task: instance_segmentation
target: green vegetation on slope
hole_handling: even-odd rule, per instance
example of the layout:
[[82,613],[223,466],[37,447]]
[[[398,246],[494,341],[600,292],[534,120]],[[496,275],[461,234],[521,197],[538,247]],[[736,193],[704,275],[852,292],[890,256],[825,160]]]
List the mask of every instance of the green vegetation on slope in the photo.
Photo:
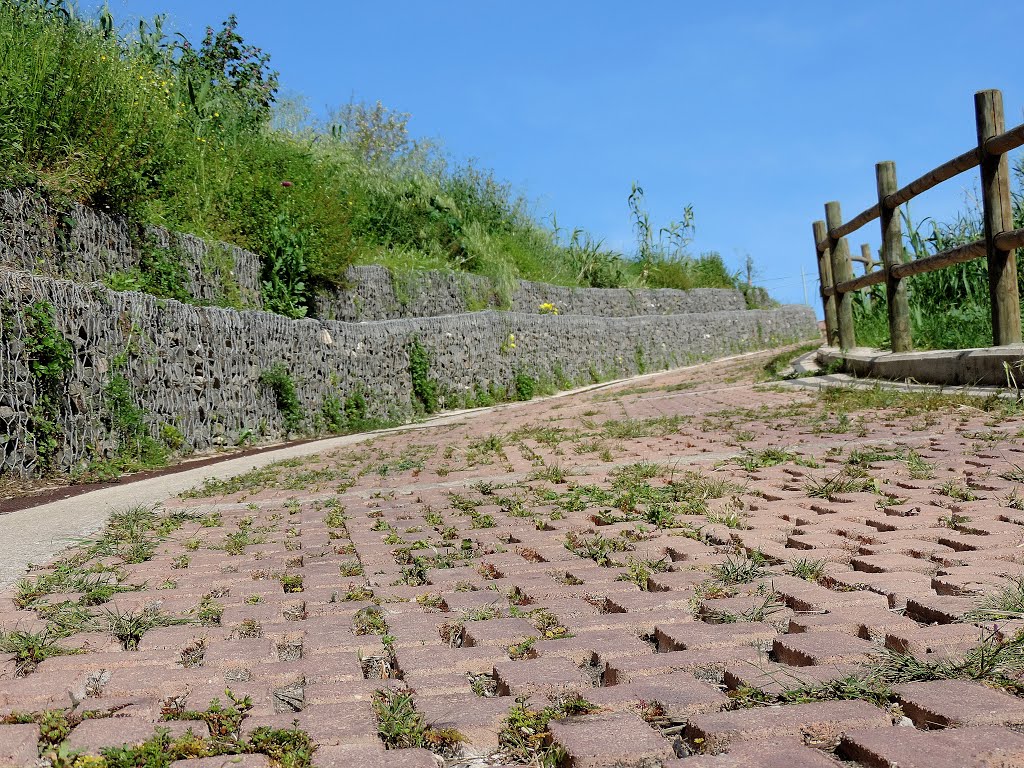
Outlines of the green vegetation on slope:
[[[989,292],[987,264],[984,258],[912,277],[907,280],[913,343],[918,349],[959,349],[992,346],[991,302]],[[961,216],[951,224],[930,223],[932,234],[925,236],[922,232],[924,222],[916,226],[904,213],[904,260],[920,259],[962,244],[984,238],[980,211],[975,210]],[[881,284],[857,296],[854,303],[855,326],[858,345],[891,348],[888,324],[885,286]],[[1014,199],[1014,227],[1024,227],[1024,204],[1019,196]],[[1018,269],[1019,294],[1024,298],[1024,270]],[[1024,176],[1024,161],[1020,161],[1015,168],[1018,181]]]
[[[451,163],[430,146],[409,139],[406,115],[378,105],[349,104],[326,122],[312,122],[294,108],[274,107],[279,80],[266,53],[242,40],[233,15],[196,45],[164,33],[160,15],[130,38],[119,33],[107,9],[94,19],[79,18],[75,6],[63,0],[0,0],[0,188],[29,187],[59,202],[76,201],[129,216],[133,220],[232,242],[262,255],[265,307],[295,318],[309,312],[316,289],[341,284],[346,267],[356,263],[380,263],[390,267],[462,270],[490,276],[502,290],[518,278],[581,286],[741,287],[716,253],[692,258],[687,252],[694,219],[688,207],[682,221],[657,229],[643,209],[643,190],[635,186],[629,200],[638,233],[638,258],[628,260],[581,231],[548,230],[531,217],[524,201],[486,170]],[[133,284],[144,289],[161,282],[140,277]]]

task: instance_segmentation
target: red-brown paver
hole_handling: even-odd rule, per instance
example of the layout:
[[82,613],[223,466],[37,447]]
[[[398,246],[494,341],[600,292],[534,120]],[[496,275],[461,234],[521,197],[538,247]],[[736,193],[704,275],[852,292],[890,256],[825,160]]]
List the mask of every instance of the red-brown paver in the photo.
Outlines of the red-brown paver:
[[[438,763],[425,748],[385,749],[373,703],[383,690],[409,695],[424,726],[460,732],[464,757],[483,755],[491,765],[527,766],[529,758],[512,752],[501,731],[518,699],[537,711],[579,694],[599,710],[551,723],[534,747],[562,749],[570,766],[806,766],[1021,765],[1021,698],[974,681],[938,681],[894,686],[886,707],[861,700],[781,704],[797,688],[835,696],[834,681],[872,673],[888,651],[931,664],[955,659],[982,643],[1011,642],[1024,624],[990,620],[976,609],[1024,575],[1022,414],[956,403],[944,407],[863,409],[850,397],[752,383],[768,353],[557,399],[512,405],[449,425],[381,436],[340,451],[291,462],[163,504],[162,515],[181,514],[139,558],[111,547],[89,560],[96,575],[126,589],[88,598],[78,582],[0,595],[0,631],[51,632],[68,651],[26,666],[12,655],[0,656],[0,765],[35,758],[41,712],[60,708],[71,718],[68,744],[88,751],[145,740],[159,725],[177,734],[207,726],[187,713],[248,695],[241,736],[266,728],[300,728],[316,745],[312,766],[426,768]],[[117,616],[161,618],[132,645],[114,637],[109,626]],[[248,755],[229,765],[267,765],[264,755]],[[76,632],[68,611],[93,615]],[[223,758],[180,762],[180,766],[207,768]],[[56,573],[42,565],[25,583]],[[852,481],[831,493],[829,482]]]

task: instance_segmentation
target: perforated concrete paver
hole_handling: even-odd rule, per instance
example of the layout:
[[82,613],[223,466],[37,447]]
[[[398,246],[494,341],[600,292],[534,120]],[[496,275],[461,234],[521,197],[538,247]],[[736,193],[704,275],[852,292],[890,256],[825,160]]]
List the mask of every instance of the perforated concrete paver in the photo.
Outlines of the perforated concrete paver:
[[[454,766],[481,755],[492,765],[526,766],[542,752],[563,766],[597,766],[912,765],[922,749],[955,765],[1020,765],[1021,642],[1012,609],[1024,570],[1024,418],[1009,402],[902,397],[870,390],[820,393],[752,382],[771,355],[757,354],[556,399],[512,405],[298,457],[167,499],[153,519],[119,517],[109,535],[33,570],[24,582],[0,596],[0,625],[8,638],[46,637],[47,649],[0,655],[0,742],[19,756],[41,736],[44,753],[62,734],[42,712],[62,710],[71,744],[90,750],[136,742],[165,725],[172,733],[218,726],[224,706],[237,708],[238,729],[222,735],[249,766],[279,759],[265,743],[298,728],[317,748],[297,766]],[[904,682],[958,671],[981,680]],[[208,756],[173,753],[198,768]]]

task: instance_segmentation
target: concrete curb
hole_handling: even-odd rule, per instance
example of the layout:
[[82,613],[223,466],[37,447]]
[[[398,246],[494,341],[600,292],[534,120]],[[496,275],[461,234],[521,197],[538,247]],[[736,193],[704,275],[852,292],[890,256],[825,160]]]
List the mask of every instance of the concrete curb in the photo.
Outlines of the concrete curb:
[[960,350],[938,350],[903,353],[896,353],[864,348],[854,348],[845,352],[835,347],[822,347],[817,354],[817,362],[823,367],[839,362],[847,373],[857,376],[949,386],[1012,386],[1005,366],[1011,366],[1018,384],[1024,386],[1024,345],[1018,345]]
[[778,382],[777,385],[801,389],[849,388],[858,389],[871,389],[876,387],[905,393],[932,393],[942,395],[963,395],[975,397],[995,397],[1017,400],[1017,394],[1002,387],[974,386],[964,385],[955,387],[909,382],[905,381],[901,382],[882,379],[864,379],[841,373],[790,379]]

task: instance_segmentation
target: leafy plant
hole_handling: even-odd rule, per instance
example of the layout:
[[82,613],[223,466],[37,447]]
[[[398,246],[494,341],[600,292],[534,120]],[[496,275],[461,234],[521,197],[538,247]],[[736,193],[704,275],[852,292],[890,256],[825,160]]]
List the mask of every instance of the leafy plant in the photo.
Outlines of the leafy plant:
[[509,710],[499,733],[499,745],[508,757],[517,762],[542,765],[546,768],[553,768],[557,765],[559,756],[549,740],[549,724],[567,717],[592,713],[599,710],[597,706],[589,702],[578,693],[570,693],[559,698],[549,705],[539,708],[527,705],[527,699],[519,698]]
[[[47,302],[37,301],[26,306],[21,312],[25,326],[23,353],[27,358],[35,396],[29,415],[28,430],[34,441],[39,472],[45,476],[57,469],[58,453],[64,440],[61,424],[63,409],[62,401],[68,375],[75,365],[71,345],[56,328],[53,306]],[[7,332],[0,327],[0,339]]]
[[279,362],[263,372],[259,378],[259,385],[272,393],[275,399],[275,403],[283,418],[286,432],[290,433],[300,430],[305,419],[305,412],[298,397],[295,383],[284,363]]
[[789,568],[790,574],[811,582],[819,582],[824,574],[825,561],[820,559],[798,558],[791,562]]
[[411,693],[385,689],[376,691],[371,701],[377,721],[378,734],[388,749],[425,748],[443,757],[449,758],[457,756],[461,750],[461,744],[466,741],[465,736],[453,729],[436,729],[425,724],[422,714],[416,711],[414,701]]
[[764,565],[764,559],[755,552],[752,556],[744,555],[739,557],[727,556],[723,562],[713,567],[712,574],[720,582],[728,585],[748,583],[764,577],[768,573]]
[[430,361],[429,353],[419,340],[414,338],[408,346],[409,364],[409,369],[412,385],[412,393],[415,401],[424,412],[428,414],[436,412],[439,406],[437,384],[429,375]]
[[40,662],[47,658],[54,656],[79,653],[77,649],[66,648],[60,645],[55,637],[51,636],[48,631],[36,632],[20,630],[14,630],[7,632],[0,632],[0,652],[12,655],[15,666],[15,676],[23,676],[32,672]]

